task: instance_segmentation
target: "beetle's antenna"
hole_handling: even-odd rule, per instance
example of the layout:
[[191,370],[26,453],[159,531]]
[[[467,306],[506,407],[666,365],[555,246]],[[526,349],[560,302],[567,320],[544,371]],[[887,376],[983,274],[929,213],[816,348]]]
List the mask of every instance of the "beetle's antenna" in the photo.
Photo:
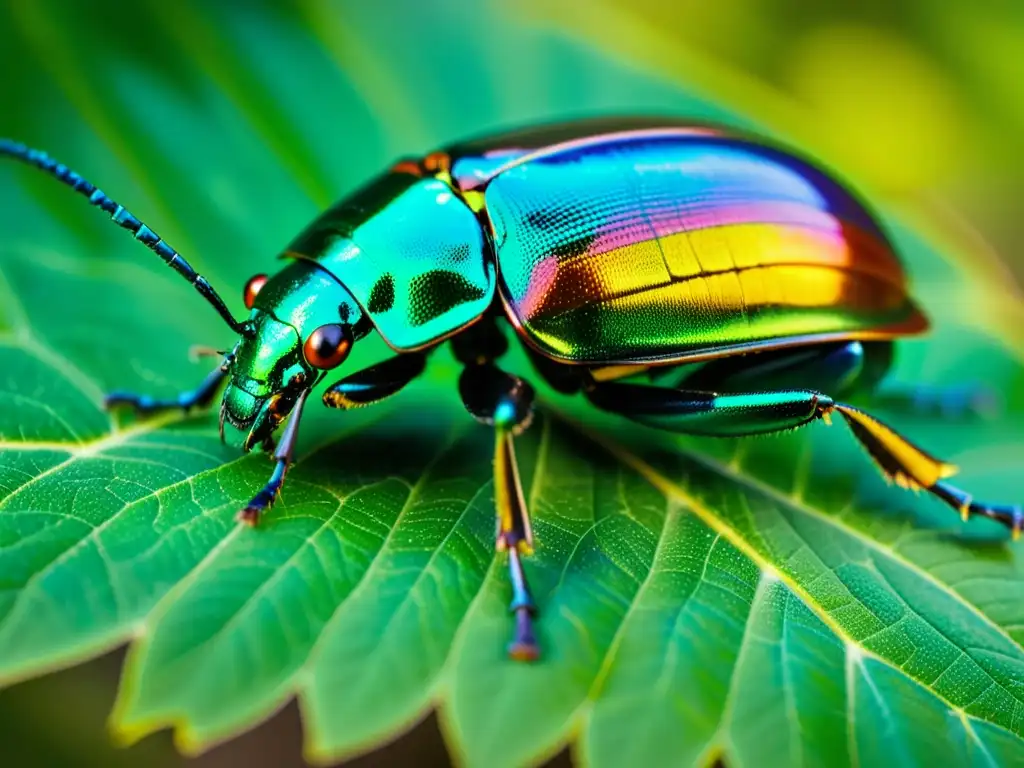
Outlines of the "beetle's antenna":
[[249,323],[236,321],[222,299],[204,277],[200,275],[172,248],[153,231],[127,210],[77,173],[53,159],[44,152],[6,138],[0,138],[0,155],[17,160],[43,171],[88,199],[91,204],[108,213],[114,222],[131,233],[140,242],[157,254],[163,261],[191,284],[218,313],[235,332],[244,335],[252,335],[252,330]]

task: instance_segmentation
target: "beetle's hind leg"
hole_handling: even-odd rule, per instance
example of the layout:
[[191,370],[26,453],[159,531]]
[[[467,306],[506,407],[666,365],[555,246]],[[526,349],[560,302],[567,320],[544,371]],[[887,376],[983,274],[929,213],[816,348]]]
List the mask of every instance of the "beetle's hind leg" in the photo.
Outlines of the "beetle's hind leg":
[[1024,508],[1020,505],[996,505],[974,501],[972,496],[961,489],[944,481],[940,481],[927,490],[950,506],[959,511],[965,521],[974,516],[986,517],[1002,524],[1010,530],[1014,540],[1019,539],[1024,526]]
[[715,392],[684,390],[626,383],[592,383],[586,390],[588,398],[599,408],[656,428],[690,434],[714,436],[742,436],[793,429],[819,419],[829,422],[833,413],[841,414],[856,438],[886,476],[901,487],[925,490],[955,509],[966,519],[972,516],[982,516],[999,522],[1008,528],[1016,539],[1024,528],[1024,510],[1019,506],[986,504],[973,501],[970,495],[944,481],[957,471],[956,467],[933,457],[866,412],[813,390],[773,390],[761,392],[720,394]]
[[522,563],[522,556],[531,554],[533,550],[532,534],[528,511],[522,489],[514,448],[514,437],[528,425],[532,415],[534,391],[526,381],[502,371],[486,359],[482,358],[468,363],[459,380],[460,395],[466,408],[475,419],[494,428],[495,432],[494,472],[497,519],[496,549],[507,553],[509,573],[512,589],[511,611],[515,616],[515,635],[508,649],[511,658],[529,662],[538,659],[539,653],[533,626],[536,609]]
[[835,407],[849,425],[854,435],[887,477],[901,487],[925,490],[957,511],[965,521],[974,516],[986,517],[1007,526],[1016,541],[1024,528],[1024,508],[1019,505],[991,504],[974,501],[970,494],[948,483],[946,479],[958,471],[956,466],[936,459],[866,412],[838,402]]
[[510,610],[514,615],[516,624],[514,638],[508,649],[511,658],[522,661],[532,661],[538,659],[539,651],[533,628],[533,619],[536,615],[536,608],[523,567],[521,557],[533,553],[533,541],[528,510],[524,498],[514,450],[512,429],[495,426],[495,498],[498,519],[496,541],[496,550],[507,552],[508,564],[512,595]]
[[798,390],[809,389],[829,393],[834,397],[847,397],[856,392],[871,391],[888,370],[892,355],[890,342],[864,342],[853,340],[719,358],[694,366],[651,370],[652,382],[673,388],[721,393],[739,393],[770,390]]

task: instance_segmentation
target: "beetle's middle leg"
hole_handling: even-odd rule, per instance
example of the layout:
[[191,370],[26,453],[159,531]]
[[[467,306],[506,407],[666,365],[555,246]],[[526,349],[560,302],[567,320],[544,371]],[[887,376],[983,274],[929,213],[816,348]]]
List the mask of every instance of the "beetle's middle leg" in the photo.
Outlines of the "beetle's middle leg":
[[494,464],[497,517],[496,549],[507,552],[509,572],[513,593],[510,609],[516,616],[515,638],[509,648],[509,655],[515,660],[530,661],[537,659],[539,653],[532,625],[536,610],[520,558],[533,552],[533,542],[529,515],[522,488],[512,439],[528,426],[532,413],[534,390],[526,381],[503,371],[488,361],[467,365],[460,377],[459,388],[464,405],[477,421],[493,427],[495,432],[495,447]]
[[[467,409],[479,421],[495,428],[495,491],[498,516],[497,549],[507,551],[513,594],[511,609],[516,615],[516,636],[508,652],[514,659],[529,660],[537,658],[538,653],[531,620],[536,611],[522,565],[521,556],[532,552],[532,535],[514,452],[513,437],[527,426],[532,412],[533,391],[529,384],[498,369],[492,361],[506,350],[504,339],[492,323],[484,322],[453,341],[456,355],[466,366],[459,383],[462,399]],[[378,402],[398,392],[424,371],[426,353],[408,353],[394,357],[344,378],[326,391],[322,400],[329,407],[349,409]]]
[[459,381],[459,390],[464,406],[477,421],[494,428],[495,436],[494,468],[497,521],[496,549],[506,552],[512,592],[510,610],[515,616],[515,636],[508,648],[509,657],[521,661],[532,661],[540,657],[533,626],[536,609],[522,563],[522,557],[533,553],[533,541],[529,513],[523,492],[514,449],[514,438],[528,426],[532,418],[535,392],[529,383],[498,368],[493,361],[507,350],[505,338],[492,321],[485,319],[451,342],[455,356],[465,367]]
[[724,394],[705,391],[676,389],[628,383],[608,382],[591,384],[585,390],[589,399],[598,407],[652,427],[690,434],[714,436],[740,436],[794,429],[819,419],[828,422],[832,413],[838,412],[845,420],[856,438],[886,476],[902,487],[924,489],[959,512],[963,517],[980,516],[995,520],[1008,527],[1016,538],[1024,527],[1024,509],[1020,506],[986,504],[974,501],[971,495],[944,480],[957,471],[956,467],[933,457],[863,410],[837,401],[819,391],[798,389]]

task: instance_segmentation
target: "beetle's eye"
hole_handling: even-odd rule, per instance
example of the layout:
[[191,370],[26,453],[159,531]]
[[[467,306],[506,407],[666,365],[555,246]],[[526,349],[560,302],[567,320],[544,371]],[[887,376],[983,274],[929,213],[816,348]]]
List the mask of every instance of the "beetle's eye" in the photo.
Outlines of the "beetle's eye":
[[315,329],[307,339],[304,345],[304,354],[307,361],[316,368],[326,370],[334,368],[341,364],[348,355],[353,343],[352,333],[348,325],[326,324]]
[[268,280],[267,274],[257,274],[248,280],[244,288],[243,297],[246,308],[251,310],[254,305],[256,297],[259,292]]

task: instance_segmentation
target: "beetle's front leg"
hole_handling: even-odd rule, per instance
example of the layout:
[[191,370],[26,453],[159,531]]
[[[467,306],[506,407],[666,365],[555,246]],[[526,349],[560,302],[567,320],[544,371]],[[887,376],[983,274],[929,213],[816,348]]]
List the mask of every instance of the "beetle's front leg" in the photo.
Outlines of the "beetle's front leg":
[[180,409],[186,412],[196,407],[205,408],[212,402],[227,375],[228,366],[222,365],[208,374],[197,388],[182,393],[175,398],[167,399],[157,399],[147,395],[142,395],[125,392],[112,392],[104,400],[104,407],[108,409],[119,407],[129,407],[137,413],[146,415],[161,411]]
[[420,375],[425,368],[426,354],[422,352],[412,352],[393,357],[375,365],[346,376],[328,389],[323,396],[323,401],[326,406],[334,408],[351,409],[377,403],[397,393]]
[[[378,402],[400,390],[422,372],[425,364],[425,355],[421,353],[410,353],[395,357],[346,377],[328,389],[323,396],[324,403],[329,407],[349,409]],[[273,457],[276,462],[274,471],[269,481],[238,515],[240,521],[250,525],[256,525],[260,517],[272,504],[279,493],[292,460],[301,413],[309,390],[305,390],[298,398],[291,416]]]
[[507,650],[513,659],[524,661],[537,660],[539,653],[532,624],[536,610],[522,564],[522,556],[533,552],[532,534],[528,509],[524,498],[514,451],[513,438],[528,426],[531,419],[534,396],[533,388],[524,380],[506,373],[487,361],[469,363],[460,377],[459,388],[463,403],[472,416],[480,422],[495,427],[495,453],[494,462],[497,521],[496,549],[507,552],[509,571],[513,594],[510,609],[516,616],[515,638]]
[[273,455],[275,466],[270,479],[265,485],[236,516],[237,521],[253,526],[257,524],[261,515],[273,504],[279,494],[287,472],[291,464],[298,434],[298,429],[306,399],[311,390],[305,389],[297,397],[292,413]]

